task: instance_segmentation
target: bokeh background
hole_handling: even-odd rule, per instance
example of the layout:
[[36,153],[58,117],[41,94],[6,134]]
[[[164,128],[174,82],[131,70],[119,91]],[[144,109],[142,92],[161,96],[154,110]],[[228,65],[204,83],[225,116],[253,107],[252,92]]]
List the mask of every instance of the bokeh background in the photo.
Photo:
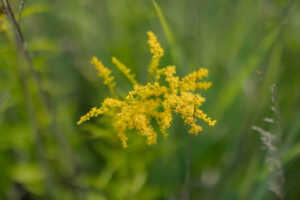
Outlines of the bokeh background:
[[[121,146],[111,119],[100,117],[80,126],[75,125],[79,118],[93,106],[100,105],[104,98],[110,96],[109,91],[102,83],[90,61],[92,56],[97,56],[106,66],[111,67],[111,56],[115,56],[137,74],[138,81],[145,83],[151,55],[148,48],[146,31],[153,30],[166,52],[160,66],[176,64],[178,75],[182,76],[201,67],[208,68],[213,86],[202,94],[208,99],[203,108],[212,118],[219,120],[215,128],[205,127],[204,133],[192,137],[190,199],[300,199],[300,193],[300,2],[295,0],[156,0],[156,7],[152,0],[37,0],[26,1],[21,13],[22,0],[10,0],[11,4],[18,19],[40,80],[38,85],[24,57],[17,46],[12,27],[2,8],[0,14],[0,199],[121,199],[137,200],[160,199],[181,199],[186,174],[189,139],[187,129],[176,115],[166,140],[160,137],[156,145],[148,147],[143,138],[132,133],[129,140],[129,148],[125,151]],[[277,125],[264,122],[265,116],[279,122],[282,137],[275,143],[277,164],[272,171],[266,159],[272,157],[266,145],[268,140],[261,141],[262,134],[251,129],[255,124],[276,136],[280,133]],[[119,93],[125,94],[132,88],[131,84],[112,66]],[[277,96],[279,116],[274,115],[271,109],[272,104],[270,87],[274,83],[277,89],[273,95]],[[281,196],[270,190],[269,185],[279,183]],[[284,182],[276,178],[278,169],[283,171]],[[39,88],[46,92],[43,96],[39,92]]]

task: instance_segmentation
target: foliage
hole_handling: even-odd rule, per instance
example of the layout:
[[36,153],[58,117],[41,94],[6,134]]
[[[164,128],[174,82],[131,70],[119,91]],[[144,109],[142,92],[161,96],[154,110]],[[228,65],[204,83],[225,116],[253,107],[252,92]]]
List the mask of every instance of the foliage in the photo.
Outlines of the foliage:
[[[192,139],[190,199],[277,199],[276,195],[268,190],[268,182],[272,176],[265,161],[265,155],[260,138],[251,128],[254,124],[269,132],[274,131],[272,126],[266,126],[262,118],[272,115],[269,88],[274,82],[277,86],[278,104],[282,137],[280,152],[284,178],[283,191],[286,200],[299,198],[300,135],[299,91],[300,19],[299,1],[287,0],[246,0],[240,1],[198,0],[174,1],[169,0],[151,1],[125,0],[64,0],[39,0],[25,1],[24,7],[21,0],[9,0],[24,36],[26,47],[33,62],[33,70],[17,42],[12,24],[1,6],[0,13],[0,199],[174,199],[179,199],[184,183],[189,138],[188,129],[175,114],[167,138],[150,147],[144,145],[144,138],[138,136],[129,130],[127,134],[130,148],[123,150],[116,135],[112,118],[99,117],[79,127],[75,122],[93,105],[99,105],[109,94],[97,76],[96,71],[87,64],[92,55],[101,55],[103,63],[109,63],[113,54],[130,68],[129,76],[135,74],[134,80],[142,86],[147,85],[148,63],[157,63],[148,57],[145,32],[150,29],[155,32],[165,50],[159,62],[160,66],[176,65],[176,76],[183,77],[203,66],[209,70],[213,88],[200,94],[208,99],[200,108],[219,121],[213,129],[202,127],[205,131]],[[132,90],[132,81],[114,68],[110,70],[118,84],[114,89],[122,97],[126,97],[128,92]],[[122,66],[115,58],[113,63]]]

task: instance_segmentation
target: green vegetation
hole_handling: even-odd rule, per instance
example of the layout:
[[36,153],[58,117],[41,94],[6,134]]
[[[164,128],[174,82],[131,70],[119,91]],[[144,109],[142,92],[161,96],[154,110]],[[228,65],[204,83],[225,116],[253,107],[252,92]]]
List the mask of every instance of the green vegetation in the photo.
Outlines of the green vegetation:
[[[235,199],[269,200],[278,199],[300,199],[300,122],[300,1],[286,0],[245,0],[241,1],[199,0],[176,1],[166,0],[64,0],[26,0],[0,0],[0,199],[74,199],[103,200],[202,199],[230,200]],[[130,69],[139,83],[145,84],[148,77],[148,66],[151,61],[146,34],[150,30],[154,32],[165,51],[158,68],[175,64],[178,76],[182,77],[202,67],[209,70],[209,79],[213,84],[209,90],[200,92],[207,98],[201,109],[218,122],[213,129],[202,122],[204,131],[193,137],[191,147],[188,130],[179,117],[175,115],[166,140],[160,133],[156,145],[145,146],[146,139],[131,131],[127,131],[129,148],[123,149],[111,118],[100,116],[78,126],[77,121],[94,106],[99,106],[109,94],[109,90],[102,82],[90,61],[93,56],[98,57],[105,66],[112,66],[110,57],[115,56]],[[110,67],[117,83],[116,91],[124,97],[132,88],[130,81],[115,68]],[[12,23],[12,12],[17,20]],[[189,159],[191,167],[186,167]],[[7,1],[11,7],[9,11]],[[21,32],[17,28],[19,23]]]

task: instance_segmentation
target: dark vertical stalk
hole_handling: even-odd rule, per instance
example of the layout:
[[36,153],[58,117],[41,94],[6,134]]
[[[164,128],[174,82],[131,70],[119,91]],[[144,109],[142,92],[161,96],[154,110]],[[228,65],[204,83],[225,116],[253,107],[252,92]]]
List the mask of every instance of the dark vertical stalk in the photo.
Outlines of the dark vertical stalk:
[[25,6],[26,1],[24,0],[22,0],[19,7],[18,18],[18,24],[20,24],[22,16],[23,11]]
[[[38,94],[45,109],[47,113],[47,115],[51,117],[51,128],[54,135],[57,139],[66,159],[64,159],[66,166],[68,166],[72,174],[73,168],[75,165],[70,145],[68,141],[64,136],[59,125],[54,108],[48,96],[42,87],[42,82],[40,77],[38,73],[35,69],[32,58],[29,52],[22,32],[19,24],[15,16],[11,6],[9,0],[5,0],[6,4],[5,6],[4,0],[0,0],[5,9],[8,17],[11,22],[15,36],[16,40],[18,44],[19,51],[22,52],[25,57],[29,67],[30,72],[37,88]],[[25,5],[25,0],[23,4]]]
[[[17,51],[16,51],[18,62],[18,74],[20,79],[21,87],[25,99],[27,111],[30,121],[33,132],[33,137],[35,140],[37,151],[37,157],[46,176],[45,182],[45,186],[46,196],[50,199],[54,199],[53,185],[53,181],[49,164],[46,154],[45,145],[43,139],[43,135],[38,124],[38,121],[36,116],[36,112],[27,84],[27,76],[24,68],[21,61],[22,59],[22,54],[21,50],[20,41],[15,44],[17,47]],[[11,19],[12,14],[11,13],[11,8],[9,4],[5,5],[3,0],[0,1],[0,2],[2,6],[3,6],[8,17]],[[13,29],[14,36],[17,42],[21,39],[18,35],[15,30],[17,29]]]
[[[187,159],[186,172],[184,186],[183,190],[182,199],[187,200],[190,198],[190,169],[191,163],[192,145],[192,134],[190,134],[189,137],[189,142],[188,146]],[[196,105],[194,102],[194,107],[193,120],[195,124],[196,122]],[[196,91],[196,88],[195,89]]]
[[191,161],[192,145],[192,134],[189,135],[189,140],[187,156],[186,171],[185,179],[184,184],[182,199],[187,200],[190,198],[190,171]]

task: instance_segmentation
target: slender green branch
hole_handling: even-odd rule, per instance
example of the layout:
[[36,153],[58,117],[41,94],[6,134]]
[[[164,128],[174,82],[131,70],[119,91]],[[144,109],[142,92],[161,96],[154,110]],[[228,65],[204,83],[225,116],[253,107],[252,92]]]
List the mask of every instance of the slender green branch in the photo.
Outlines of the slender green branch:
[[182,199],[186,200],[190,199],[190,171],[191,161],[192,145],[192,134],[190,134],[189,137],[188,151],[187,155],[186,172],[185,178],[183,191],[182,198]]

